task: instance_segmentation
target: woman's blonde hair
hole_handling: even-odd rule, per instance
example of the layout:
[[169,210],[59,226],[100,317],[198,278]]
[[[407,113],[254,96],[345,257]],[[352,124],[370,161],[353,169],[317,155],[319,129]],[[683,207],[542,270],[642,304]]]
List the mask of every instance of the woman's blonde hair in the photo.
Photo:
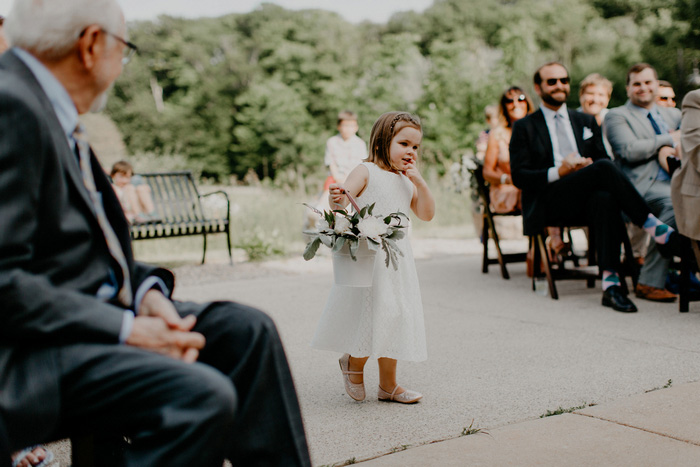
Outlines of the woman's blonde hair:
[[422,127],[419,116],[406,112],[395,111],[382,114],[375,122],[371,130],[369,153],[368,161],[375,163],[379,167],[385,170],[395,170],[391,163],[389,150],[391,142],[395,135],[402,129],[406,127],[411,127],[416,129],[422,133]]

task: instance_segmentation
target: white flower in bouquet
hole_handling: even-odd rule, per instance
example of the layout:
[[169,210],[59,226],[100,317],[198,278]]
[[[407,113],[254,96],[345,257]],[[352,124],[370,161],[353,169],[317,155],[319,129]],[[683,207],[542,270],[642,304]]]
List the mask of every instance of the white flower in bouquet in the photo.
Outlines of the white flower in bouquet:
[[377,217],[370,216],[360,220],[357,226],[361,236],[371,239],[377,243],[381,243],[381,236],[385,235],[387,234],[388,226],[383,220]]
[[335,215],[335,223],[334,232],[339,235],[350,233],[352,227],[352,223],[350,221],[346,216],[340,215]]

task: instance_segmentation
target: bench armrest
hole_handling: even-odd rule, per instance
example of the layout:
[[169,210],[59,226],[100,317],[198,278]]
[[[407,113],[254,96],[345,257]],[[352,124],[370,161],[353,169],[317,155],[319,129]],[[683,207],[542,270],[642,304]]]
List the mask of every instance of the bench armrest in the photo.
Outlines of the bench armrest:
[[[213,192],[201,195],[199,195],[200,200],[215,195],[223,196],[226,201],[226,220],[230,222],[230,200],[228,194],[222,190],[218,190]],[[205,215],[206,213],[206,203],[204,203],[202,207],[205,209]]]

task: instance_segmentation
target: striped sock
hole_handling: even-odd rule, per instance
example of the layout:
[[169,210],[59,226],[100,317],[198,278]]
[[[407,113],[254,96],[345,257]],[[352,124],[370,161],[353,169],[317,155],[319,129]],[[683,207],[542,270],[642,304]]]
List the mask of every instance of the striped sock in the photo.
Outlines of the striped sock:
[[653,237],[656,243],[663,244],[667,243],[671,234],[674,230],[673,228],[662,222],[652,214],[650,213],[648,217],[643,226],[643,229]]
[[614,271],[604,270],[602,276],[602,287],[603,291],[607,290],[610,286],[620,286],[620,279],[618,274]]

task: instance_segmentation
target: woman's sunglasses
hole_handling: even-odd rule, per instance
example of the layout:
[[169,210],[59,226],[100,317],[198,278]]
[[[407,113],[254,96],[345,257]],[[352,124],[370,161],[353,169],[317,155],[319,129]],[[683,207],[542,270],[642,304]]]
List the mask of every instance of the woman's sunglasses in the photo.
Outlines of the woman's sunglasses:
[[526,100],[526,96],[524,94],[520,94],[515,100],[510,98],[506,97],[503,99],[504,103],[509,104],[513,103],[517,100],[518,102],[522,102]]

